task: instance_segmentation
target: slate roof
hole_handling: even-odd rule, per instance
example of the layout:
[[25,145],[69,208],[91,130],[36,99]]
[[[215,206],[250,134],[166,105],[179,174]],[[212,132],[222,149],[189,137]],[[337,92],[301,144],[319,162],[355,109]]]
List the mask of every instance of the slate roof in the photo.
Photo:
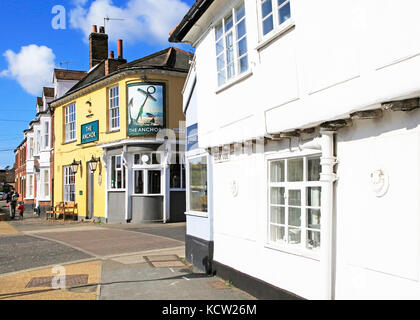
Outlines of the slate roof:
[[54,97],[54,88],[44,87],[43,90],[43,95],[46,97]]
[[85,71],[74,70],[60,69],[54,69],[54,75],[56,79],[65,80],[76,80],[80,81],[81,80],[86,76],[87,72]]

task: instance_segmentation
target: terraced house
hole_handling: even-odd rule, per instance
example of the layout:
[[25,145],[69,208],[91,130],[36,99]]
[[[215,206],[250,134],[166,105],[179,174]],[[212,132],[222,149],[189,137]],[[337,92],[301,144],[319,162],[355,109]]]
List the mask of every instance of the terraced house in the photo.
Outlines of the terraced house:
[[112,51],[108,52],[108,36],[103,27],[93,26],[89,39],[90,47],[89,53],[90,69],[85,76],[63,95],[49,103],[54,115],[54,202],[74,202],[78,204],[79,217],[112,222],[147,221],[179,221],[184,219],[185,203],[185,184],[184,169],[179,152],[183,151],[182,126],[185,118],[182,112],[182,90],[189,67],[190,53],[174,48],[169,48],[128,63],[123,57],[123,49],[122,40],[118,40],[118,56]]

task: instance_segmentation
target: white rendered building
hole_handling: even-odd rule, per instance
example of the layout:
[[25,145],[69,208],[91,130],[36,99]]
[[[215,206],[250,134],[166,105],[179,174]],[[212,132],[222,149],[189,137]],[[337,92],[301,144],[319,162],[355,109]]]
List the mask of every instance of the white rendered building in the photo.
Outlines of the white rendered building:
[[[187,214],[187,234],[212,243],[212,271],[260,297],[322,299],[420,299],[420,201],[420,101],[420,21],[416,17],[420,4],[415,1],[356,1],[238,0],[198,0],[171,34],[170,41],[192,44],[195,49],[194,77],[195,111],[186,110],[188,126],[197,124],[199,150],[209,152],[211,209],[198,224],[197,215]],[[197,185],[189,185],[186,193],[200,189]],[[191,90],[185,89],[184,100],[191,99]]]

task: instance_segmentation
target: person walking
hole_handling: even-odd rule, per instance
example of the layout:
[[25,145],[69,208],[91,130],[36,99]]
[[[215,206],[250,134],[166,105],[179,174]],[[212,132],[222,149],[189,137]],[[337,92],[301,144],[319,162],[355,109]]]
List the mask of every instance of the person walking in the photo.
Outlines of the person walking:
[[14,219],[16,212],[17,201],[19,196],[19,194],[14,190],[13,189],[13,193],[11,197],[10,204],[10,211],[11,219]]
[[17,207],[18,212],[20,216],[21,220],[23,220],[24,207],[24,203],[23,202],[19,202],[19,205]]

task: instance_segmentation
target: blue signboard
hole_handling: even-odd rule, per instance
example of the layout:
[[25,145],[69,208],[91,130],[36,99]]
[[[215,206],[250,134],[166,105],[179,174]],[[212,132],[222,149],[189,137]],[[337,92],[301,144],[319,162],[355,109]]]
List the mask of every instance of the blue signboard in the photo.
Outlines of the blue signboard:
[[89,143],[90,142],[97,141],[99,138],[99,120],[92,122],[85,124],[84,123],[81,127],[81,144]]
[[198,147],[198,124],[196,124],[189,126],[187,129],[187,151],[188,151],[199,148]]

